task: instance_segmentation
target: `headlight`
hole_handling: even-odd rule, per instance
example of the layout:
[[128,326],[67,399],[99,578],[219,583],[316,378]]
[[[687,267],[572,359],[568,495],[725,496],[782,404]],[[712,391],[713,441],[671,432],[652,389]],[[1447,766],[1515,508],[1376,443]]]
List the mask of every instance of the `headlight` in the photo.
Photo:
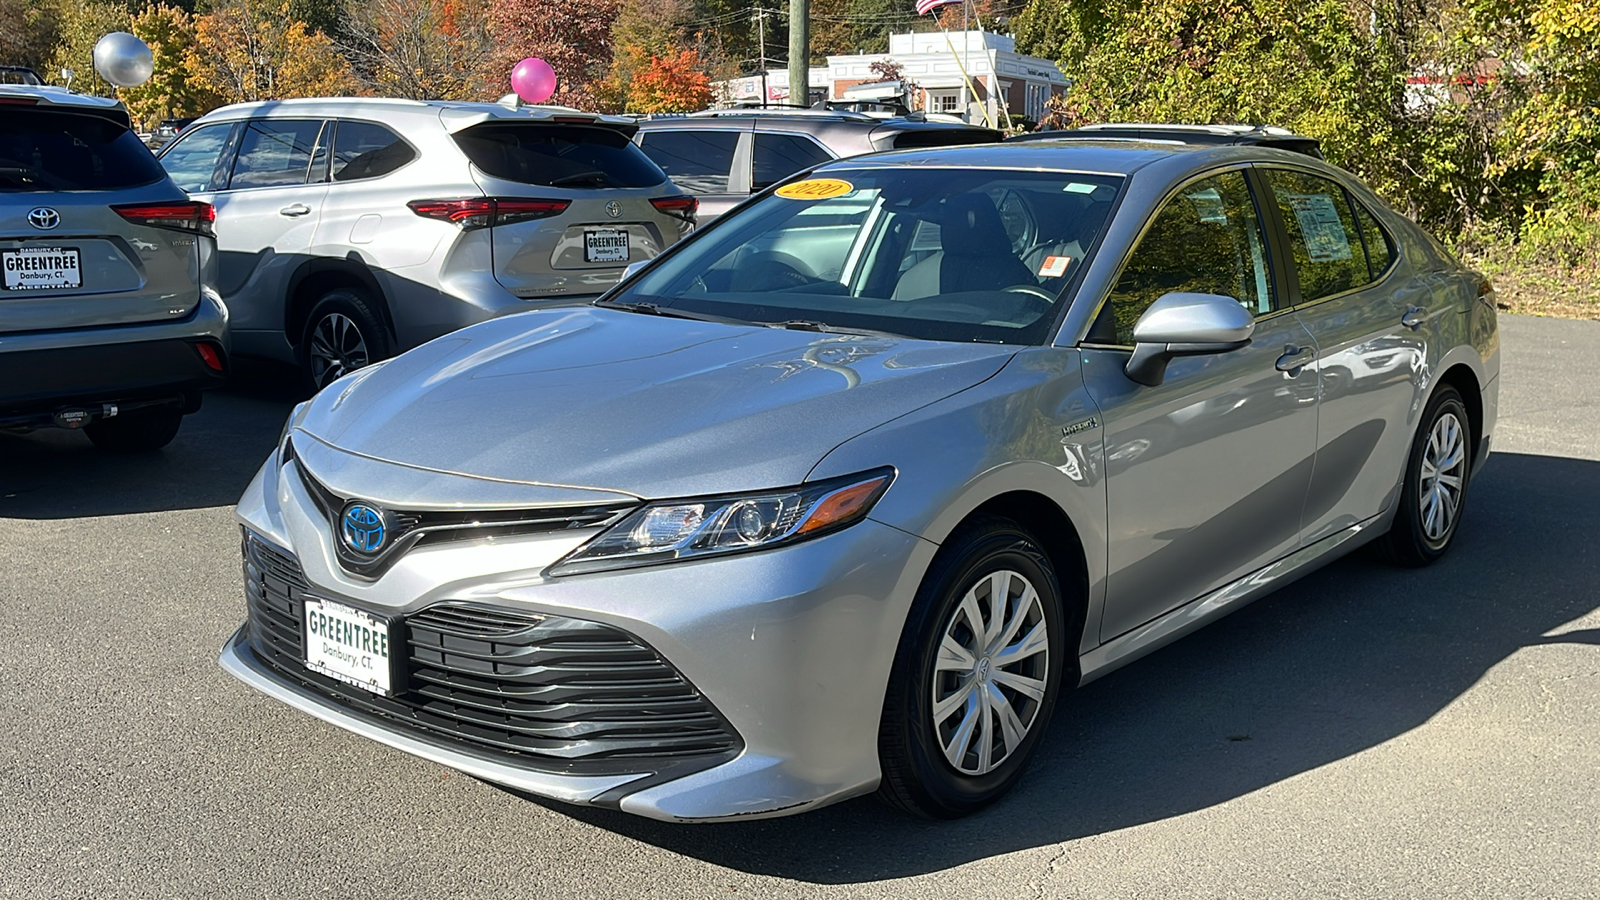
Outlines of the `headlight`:
[[864,518],[894,479],[892,468],[776,491],[650,503],[638,509],[550,567],[549,575],[566,575],[662,563],[684,559],[754,550],[792,543],[844,528]]

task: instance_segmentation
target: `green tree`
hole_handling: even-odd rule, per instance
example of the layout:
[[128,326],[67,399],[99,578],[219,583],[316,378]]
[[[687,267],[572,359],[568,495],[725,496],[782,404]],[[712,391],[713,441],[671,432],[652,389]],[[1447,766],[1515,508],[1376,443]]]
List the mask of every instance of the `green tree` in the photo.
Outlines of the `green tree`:
[[180,8],[157,3],[132,18],[130,30],[150,46],[154,60],[154,71],[151,79],[141,86],[119,92],[133,119],[147,128],[151,128],[164,118],[201,115],[222,102],[222,98],[200,86],[186,62],[189,49],[197,42],[192,17]]
[[75,73],[70,86],[77,92],[114,97],[116,89],[95,72],[92,62],[94,45],[107,33],[126,30],[131,26],[128,6],[114,0],[89,0],[81,5],[65,5],[61,9],[58,21],[57,42],[46,66],[46,75],[53,75],[63,68],[70,68]]

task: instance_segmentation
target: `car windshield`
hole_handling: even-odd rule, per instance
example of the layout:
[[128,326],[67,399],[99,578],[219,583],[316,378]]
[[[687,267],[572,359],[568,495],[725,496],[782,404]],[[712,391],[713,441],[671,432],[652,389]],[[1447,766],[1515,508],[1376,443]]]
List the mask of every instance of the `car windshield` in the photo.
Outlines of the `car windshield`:
[[931,340],[1039,343],[1057,319],[1058,302],[1098,235],[1122,181],[1115,175],[917,167],[829,171],[782,186],[698,236],[608,302],[651,309],[818,330],[875,331]]

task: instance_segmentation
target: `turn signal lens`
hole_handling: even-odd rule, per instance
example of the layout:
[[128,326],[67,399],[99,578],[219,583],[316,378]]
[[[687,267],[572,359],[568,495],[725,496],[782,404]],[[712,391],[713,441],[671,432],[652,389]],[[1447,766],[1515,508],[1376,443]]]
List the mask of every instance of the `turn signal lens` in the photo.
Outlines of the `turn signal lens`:
[[858,475],[772,492],[649,504],[638,509],[555,564],[548,574],[564,575],[640,566],[783,545],[848,527],[865,517],[894,479],[893,469],[883,469]]
[[555,199],[491,198],[461,198],[459,199],[421,200],[408,202],[408,207],[419,216],[451,222],[465,229],[496,226],[549,217],[565,211],[572,201]]
[[128,204],[111,206],[112,210],[129,222],[208,235],[214,235],[215,209],[210,203],[197,201],[157,204]]

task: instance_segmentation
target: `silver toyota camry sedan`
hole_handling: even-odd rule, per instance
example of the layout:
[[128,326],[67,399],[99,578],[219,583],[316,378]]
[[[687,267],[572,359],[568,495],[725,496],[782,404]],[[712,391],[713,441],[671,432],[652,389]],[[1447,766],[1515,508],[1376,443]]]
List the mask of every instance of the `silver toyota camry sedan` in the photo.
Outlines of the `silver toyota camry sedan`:
[[1077,140],[901,152],[829,163],[771,189],[658,258],[594,304],[532,312],[478,324],[341,379],[293,412],[279,445],[239,502],[248,620],[222,651],[222,665],[255,688],[340,727],[522,792],[677,822],[789,814],[871,791],[924,816],[959,817],[995,800],[1020,779],[1061,696],[1368,542],[1402,565],[1423,566],[1447,553],[1496,424],[1499,354],[1492,288],[1343,170],[1276,149]]

